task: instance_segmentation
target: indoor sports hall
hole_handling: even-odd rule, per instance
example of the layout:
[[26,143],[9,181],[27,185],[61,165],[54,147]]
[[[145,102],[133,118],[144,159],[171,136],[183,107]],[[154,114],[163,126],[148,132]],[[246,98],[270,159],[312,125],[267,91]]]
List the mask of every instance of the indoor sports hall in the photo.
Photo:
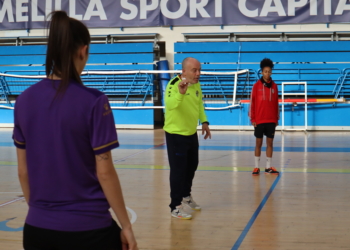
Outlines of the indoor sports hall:
[[[114,118],[120,147],[112,150],[113,162],[119,176],[128,214],[140,250],[309,250],[350,249],[350,219],[347,212],[350,207],[350,80],[350,2],[339,0],[298,1],[272,0],[257,1],[243,0],[184,0],[174,1],[150,0],[130,1],[126,0],[40,1],[8,1],[0,2],[0,250],[22,250],[23,228],[28,210],[18,178],[16,148],[13,142],[14,112],[18,96],[31,86],[46,77],[45,64],[47,38],[45,16],[53,10],[63,9],[72,17],[85,23],[92,35],[88,61],[81,77],[85,86],[99,90],[107,96]],[[171,216],[169,206],[170,201],[169,166],[164,126],[166,87],[173,77],[181,73],[183,60],[189,57],[196,58],[201,64],[200,84],[203,95],[203,101],[211,132],[211,139],[205,140],[198,122],[199,162],[192,188],[192,194],[202,211],[185,210],[192,215],[192,220],[181,220]],[[253,176],[255,144],[254,129],[248,116],[251,103],[252,86],[261,78],[260,60],[270,58],[274,64],[271,77],[278,87],[280,118],[274,135],[272,165],[279,171],[279,175],[264,173],[266,143],[264,138],[260,163],[261,173]]]

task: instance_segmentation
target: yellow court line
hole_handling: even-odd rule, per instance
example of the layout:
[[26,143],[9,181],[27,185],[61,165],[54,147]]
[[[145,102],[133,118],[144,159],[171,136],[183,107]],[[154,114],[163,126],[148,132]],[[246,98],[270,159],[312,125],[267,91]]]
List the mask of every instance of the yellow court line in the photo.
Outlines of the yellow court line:
[[5,166],[17,166],[17,162],[4,161],[0,161],[0,165]]

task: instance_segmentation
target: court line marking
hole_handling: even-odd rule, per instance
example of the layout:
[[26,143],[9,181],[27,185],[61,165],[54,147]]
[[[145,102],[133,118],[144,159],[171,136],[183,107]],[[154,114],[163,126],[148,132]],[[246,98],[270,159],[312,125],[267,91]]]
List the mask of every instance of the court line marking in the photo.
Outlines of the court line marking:
[[114,160],[113,162],[115,163],[125,161],[127,159],[131,158],[136,155],[140,154],[151,149],[154,149],[161,146],[165,145],[165,143],[161,143],[163,144],[156,145],[152,147],[142,150],[133,154],[127,156],[118,160]]
[[0,207],[2,207],[13,203],[24,199],[24,197],[19,197],[21,198],[17,198],[10,201],[6,202],[2,204],[0,204]]
[[280,179],[282,174],[280,173],[277,177],[265,196],[256,210],[249,221],[246,226],[243,230],[241,234],[235,243],[231,250],[238,250],[241,244],[245,238],[251,227],[255,221],[260,212],[266,203],[268,199],[278,183]]
[[14,228],[7,226],[7,223],[12,220],[16,219],[18,217],[13,217],[15,218],[10,218],[0,222],[0,232],[18,232],[23,231],[23,227]]
[[7,161],[0,161],[1,166],[2,165],[7,165],[5,166],[10,165],[12,166],[13,165],[17,166],[17,162]]
[[[130,212],[131,216],[131,223],[132,225],[135,221],[136,223],[137,217],[137,215],[135,211],[128,207],[125,208]],[[0,204],[0,207],[2,207],[13,203],[24,199],[24,197],[19,197],[21,198],[17,198],[10,201],[6,202],[2,204]]]
[[130,219],[131,224],[134,224],[135,223],[137,219],[137,215],[135,211],[128,207],[125,208],[130,212],[131,216],[131,221]]
[[[296,152],[319,153],[332,153],[330,152],[339,153],[346,153],[350,152],[350,148],[345,146],[343,147],[311,147],[313,146],[308,147],[298,146],[294,147],[288,146],[283,147],[279,146],[274,146],[274,152]],[[199,150],[203,150],[205,151],[209,150],[216,151],[250,151],[248,152],[254,151],[255,147],[254,146],[234,145],[208,145],[202,144],[199,146]],[[149,147],[148,149],[154,148],[152,144],[122,144],[119,148],[124,150],[128,150],[130,149],[135,150],[144,149],[145,147]],[[0,147],[15,147],[15,145],[11,142],[0,142]],[[267,148],[263,145],[262,149],[264,152]],[[157,149],[162,149],[161,147]]]
[[[138,217],[135,211],[130,208],[126,206],[126,210],[131,214],[131,218],[130,220],[131,224],[134,224],[136,221]],[[10,204],[11,204],[22,199],[24,199],[24,197],[21,197],[23,198],[12,200],[12,201],[1,204],[0,207],[3,206]],[[6,220],[5,224],[9,221],[13,219],[14,218],[7,220]],[[23,230],[23,227],[22,228]]]
[[[315,169],[309,168],[288,168],[282,167],[280,172],[285,173],[323,173],[346,174],[350,174],[350,168],[348,169],[323,169],[319,168]],[[252,168],[253,167],[231,167],[209,166],[198,166],[197,172],[198,171],[211,171],[234,172],[251,172]],[[145,170],[170,170],[169,166],[155,165],[115,165],[116,170],[117,169],[124,169]]]
[[[325,169],[319,168],[289,168],[282,167],[280,173],[308,173],[331,174],[350,174],[350,169],[337,169],[329,168]],[[233,167],[211,166],[199,166],[197,171],[210,171],[233,172],[251,172],[252,167]],[[120,165],[116,164],[113,166],[117,169],[141,170],[170,170],[169,166],[153,165]],[[10,165],[16,166],[18,162],[7,162],[12,164]],[[9,164],[3,165],[2,165],[0,161],[0,166],[10,166]]]
[[[152,149],[156,149],[157,148],[165,145],[165,143],[160,143],[162,144],[155,145],[151,147],[145,149],[137,152],[133,154],[127,156],[117,160],[112,161],[115,163],[122,162],[126,160],[144,152]],[[14,165],[16,166],[17,164],[18,163],[14,164],[16,162],[4,161],[0,161],[0,165],[2,166],[6,166],[10,165],[10,166]]]
[[22,192],[0,192],[1,193],[24,193]]

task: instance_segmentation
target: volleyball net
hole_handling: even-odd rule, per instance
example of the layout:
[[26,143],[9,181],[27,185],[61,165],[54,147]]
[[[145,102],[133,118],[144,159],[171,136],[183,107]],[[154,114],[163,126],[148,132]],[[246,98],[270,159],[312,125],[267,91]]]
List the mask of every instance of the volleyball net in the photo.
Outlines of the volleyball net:
[[[104,93],[108,96],[112,109],[164,109],[164,92],[167,84],[174,75],[181,73],[181,70],[143,70],[121,71],[120,70],[98,71],[90,70],[82,72],[81,77],[85,86],[96,89]],[[203,95],[203,101],[206,110],[225,110],[239,107],[250,102],[250,95],[252,87],[258,79],[258,75],[253,71],[245,69],[236,71],[205,71],[201,72],[200,82]],[[14,71],[12,72],[0,73],[0,108],[7,109],[13,109],[13,104],[18,96],[25,90],[39,81],[46,78],[45,71]],[[333,99],[335,98],[322,99],[308,98],[306,102],[309,104],[316,104],[338,102],[346,102],[344,98]],[[293,104],[292,105],[306,103],[296,96],[283,102]]]
[[[94,71],[90,70],[82,72],[81,77],[85,86],[96,89],[106,94],[109,98],[112,109],[164,109],[164,91],[169,80],[175,75],[182,72],[179,70],[143,70],[121,71]],[[201,72],[200,82],[203,95],[203,100],[206,110],[222,110],[240,107],[240,100],[248,99],[252,86],[258,78],[247,69],[236,71],[205,71]],[[22,71],[20,72],[12,72],[0,73],[0,97],[1,101],[0,108],[14,109],[12,105],[18,95],[28,88],[46,77],[45,72],[39,71]]]

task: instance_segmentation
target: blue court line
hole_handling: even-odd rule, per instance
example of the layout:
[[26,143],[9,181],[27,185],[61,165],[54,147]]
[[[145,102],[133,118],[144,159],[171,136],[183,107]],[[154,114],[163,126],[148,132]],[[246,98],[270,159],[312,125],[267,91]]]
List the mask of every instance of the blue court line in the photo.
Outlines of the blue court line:
[[282,174],[280,173],[277,177],[265,196],[260,204],[254,213],[246,226],[237,240],[231,250],[238,250],[241,244],[249,231],[255,220],[266,203],[269,197],[278,183],[278,182],[280,179]]
[[[321,152],[350,153],[350,147],[293,147],[276,147],[275,145],[274,150],[276,152],[311,152]],[[254,146],[207,146],[201,145],[198,150],[204,150],[204,151],[208,150],[219,151],[252,151],[256,150]],[[131,149],[140,150],[147,149],[157,146],[155,145],[133,144],[121,144],[119,149]],[[11,142],[0,142],[0,147],[14,147],[14,144]],[[154,148],[156,150],[165,150],[167,145],[165,145]],[[263,152],[267,147],[262,147]]]
[[0,224],[0,231],[11,232],[16,232],[23,231],[23,227],[16,228],[12,228],[7,226],[7,222],[11,221],[12,220],[17,218],[15,217],[16,218],[11,218],[4,221],[1,221]]

